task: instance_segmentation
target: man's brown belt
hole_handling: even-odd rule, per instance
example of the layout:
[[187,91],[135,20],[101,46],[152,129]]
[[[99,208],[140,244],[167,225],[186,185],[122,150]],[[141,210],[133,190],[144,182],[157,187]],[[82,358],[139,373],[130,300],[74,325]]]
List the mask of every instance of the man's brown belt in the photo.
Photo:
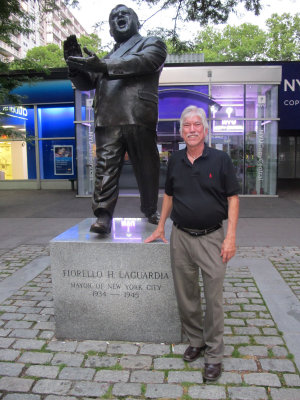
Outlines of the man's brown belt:
[[222,226],[222,224],[221,223],[215,226],[205,229],[200,230],[196,229],[192,229],[186,228],[181,226],[175,222],[173,222],[174,226],[178,228],[178,229],[187,233],[191,235],[192,236],[201,236],[209,234],[221,228]]

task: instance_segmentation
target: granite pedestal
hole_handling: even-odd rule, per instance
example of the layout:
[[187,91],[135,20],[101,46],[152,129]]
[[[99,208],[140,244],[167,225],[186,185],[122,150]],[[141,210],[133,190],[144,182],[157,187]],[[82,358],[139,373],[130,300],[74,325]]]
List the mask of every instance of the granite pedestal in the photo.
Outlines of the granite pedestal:
[[[53,239],[50,243],[51,264],[53,285],[56,332],[56,337],[60,339],[79,339],[110,340],[175,343],[181,341],[181,327],[173,284],[169,253],[169,245],[160,241],[146,244],[142,241],[154,231],[155,226],[148,223],[146,219],[136,218],[114,218],[111,235],[102,236],[88,231],[94,219],[87,219]],[[170,237],[170,223],[166,223],[166,237]]]

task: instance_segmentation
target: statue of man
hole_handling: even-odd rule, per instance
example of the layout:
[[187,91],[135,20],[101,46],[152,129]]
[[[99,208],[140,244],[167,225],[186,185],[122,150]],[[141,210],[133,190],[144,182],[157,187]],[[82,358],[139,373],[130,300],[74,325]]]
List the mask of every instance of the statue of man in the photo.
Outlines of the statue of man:
[[96,161],[95,184],[92,205],[94,213],[97,219],[91,227],[89,231],[107,235],[111,230],[111,223],[118,196],[119,188],[118,184],[125,153],[127,151],[133,166],[140,193],[141,209],[150,223],[157,224],[160,216],[157,210],[160,158],[157,148],[158,90],[159,77],[167,54],[164,42],[157,37],[142,37],[139,33],[140,24],[137,15],[132,9],[121,4],[112,9],[109,17],[110,33],[116,43],[113,50],[101,60],[86,48],[84,50],[88,57],[83,57],[75,36],[68,37],[64,44],[65,58],[69,68],[69,77],[78,90],[89,90],[96,89],[94,102],[95,120]]

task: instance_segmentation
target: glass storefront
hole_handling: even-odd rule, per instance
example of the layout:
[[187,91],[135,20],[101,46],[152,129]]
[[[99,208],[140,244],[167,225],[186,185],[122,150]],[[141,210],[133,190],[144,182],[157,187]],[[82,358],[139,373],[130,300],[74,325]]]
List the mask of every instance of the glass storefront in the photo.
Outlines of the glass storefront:
[[3,106],[0,112],[2,112],[1,124],[4,128],[9,129],[15,132],[23,132],[27,140],[22,140],[4,137],[5,135],[0,138],[0,180],[24,180],[71,179],[76,177],[76,148],[74,132],[74,105],[56,105],[50,105],[35,106],[31,105],[15,106]]
[[[253,195],[276,195],[277,165],[277,90],[277,85],[256,85],[238,84],[234,85],[214,84],[208,85],[160,86],[159,91],[158,147],[161,161],[160,188],[164,187],[168,159],[173,152],[185,146],[179,132],[179,118],[183,109],[192,104],[204,108],[208,116],[209,124],[209,144],[213,147],[227,152],[232,159],[240,186],[240,194]],[[92,194],[93,188],[95,153],[92,100],[94,93],[76,91],[76,130],[78,158],[78,194],[83,196]],[[120,181],[120,188],[137,188],[129,160],[126,157]]]

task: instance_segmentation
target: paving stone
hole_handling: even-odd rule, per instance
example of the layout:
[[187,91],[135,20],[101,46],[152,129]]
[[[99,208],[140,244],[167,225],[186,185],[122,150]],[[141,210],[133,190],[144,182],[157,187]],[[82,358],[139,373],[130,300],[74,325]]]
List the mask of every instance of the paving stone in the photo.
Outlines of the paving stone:
[[295,372],[295,367],[293,363],[289,360],[283,359],[261,359],[260,361],[263,370],[275,371],[282,372]]
[[68,366],[77,367],[81,366],[82,363],[84,359],[84,357],[82,354],[62,353],[57,353],[53,358],[51,364],[52,362],[52,365],[66,364]]
[[279,389],[271,388],[271,392],[272,400],[299,400],[300,398],[300,389],[295,389],[291,388],[287,389]]
[[275,325],[272,319],[268,319],[260,318],[262,319],[257,318],[255,319],[247,319],[247,322],[248,326],[255,326],[260,327],[269,326],[273,326]]
[[134,371],[131,373],[130,380],[131,382],[150,383],[163,383],[164,381],[164,372],[152,371]]
[[256,343],[270,346],[275,345],[284,345],[284,342],[282,338],[281,337],[271,336],[254,336],[254,341],[255,339]]
[[69,394],[77,396],[90,396],[99,398],[100,397],[104,395],[108,390],[110,385],[108,383],[88,382],[84,382],[86,381],[82,382],[76,382],[73,388],[69,393]]
[[267,400],[268,396],[266,392],[266,389],[261,387],[229,387],[228,390],[229,396],[231,400]]
[[281,384],[279,379],[277,375],[276,374],[266,373],[252,373],[248,374],[244,374],[244,382],[250,385],[262,386],[281,387]]
[[19,358],[18,362],[28,363],[35,364],[44,364],[50,362],[53,357],[53,354],[49,353],[37,352],[26,352],[22,354],[23,355]]
[[284,357],[288,355],[288,352],[286,348],[282,346],[274,346],[273,348],[272,346],[272,351],[274,355],[274,356],[279,357]]
[[42,309],[37,307],[20,307],[18,310],[18,312],[26,314],[35,313],[40,313]]
[[238,335],[256,335],[260,334],[260,330],[256,327],[234,327],[234,333]]
[[42,339],[46,339],[49,340],[53,338],[54,336],[54,332],[52,331],[42,331],[38,337]]
[[21,393],[23,394],[17,393],[10,393],[3,397],[3,400],[39,400],[42,398],[38,395],[31,394]]
[[19,321],[11,320],[6,323],[5,328],[20,329],[25,329],[30,328],[33,324],[32,322],[21,320],[23,321]]
[[285,381],[287,386],[299,386],[300,388],[300,376],[297,374],[283,374]]
[[6,320],[22,320],[24,318],[25,314],[17,313],[5,313],[1,315],[1,319]]
[[231,317],[234,318],[254,318],[256,317],[256,313],[254,312],[231,312]]
[[225,334],[224,339],[224,343],[227,344],[246,344],[250,343],[250,339],[249,336],[226,336]]
[[205,385],[201,386],[194,386],[190,387],[188,392],[189,396],[195,399],[207,399],[211,400],[212,399],[216,400],[221,399],[226,399],[226,393],[225,388],[219,386],[211,385]]
[[16,349],[35,350],[39,350],[44,346],[45,342],[46,341],[41,340],[27,339],[20,339],[15,342],[12,347]]
[[183,371],[170,371],[168,375],[168,383],[179,383],[183,382],[198,383],[203,383],[203,380],[202,373],[197,371],[190,371],[187,372]]
[[148,384],[147,387],[145,395],[146,398],[170,398],[168,399],[175,398],[179,398],[181,397],[183,393],[183,389],[182,387],[178,385],[168,384]]
[[170,346],[165,344],[143,344],[140,349],[140,350],[139,354],[154,355],[166,355],[170,353]]
[[84,341],[78,344],[76,351],[77,352],[85,353],[89,351],[104,352],[106,352],[107,347],[107,343],[106,342],[98,341],[91,341],[87,340],[89,341]]
[[259,298],[260,300],[260,295],[259,293],[247,292],[243,292],[241,293],[237,293],[237,297],[240,298],[252,298],[250,299]]
[[218,380],[218,383],[221,384],[228,384],[232,383],[233,384],[237,384],[242,383],[242,379],[241,375],[237,373],[227,372],[223,372],[221,376]]
[[268,355],[268,351],[267,347],[261,346],[240,346],[238,349],[239,353],[242,355],[247,355],[254,356],[254,355],[263,357]]
[[65,352],[74,352],[78,344],[77,341],[68,342],[56,341],[51,341],[48,345],[46,349],[48,350],[55,351],[60,352],[58,351]]
[[249,304],[250,305],[244,305],[244,310],[247,311],[258,311],[256,312],[263,311],[267,311],[267,310],[266,306]]
[[[44,400],[78,400],[78,398],[73,396],[63,396],[49,395],[50,396],[46,396]],[[83,400],[85,400],[84,398]],[[88,398],[87,400],[89,400]]]
[[224,320],[224,324],[227,325],[241,326],[245,326],[245,324],[244,320],[240,319],[226,318]]
[[180,345],[175,345],[173,346],[172,344],[172,350],[173,354],[183,355],[185,351],[188,346],[188,344],[178,344]]
[[123,368],[134,369],[150,369],[152,362],[152,358],[148,356],[125,356],[120,359],[120,364]]
[[224,359],[223,363],[223,367],[224,371],[232,371],[236,370],[237,371],[257,371],[257,366],[254,360],[250,359],[249,359],[248,359],[228,358],[230,359]]
[[89,368],[68,367],[64,367],[66,368],[63,368],[59,375],[59,379],[74,380],[92,380],[96,370]]
[[85,362],[85,366],[88,367],[112,367],[116,365],[118,361],[118,358],[116,357],[105,357],[93,356],[89,356]]
[[67,394],[71,387],[72,383],[73,382],[60,380],[46,379],[42,379],[38,381],[37,381],[35,385],[32,390],[33,393],[50,394],[55,394],[62,395]]
[[34,338],[38,335],[39,331],[34,329],[14,329],[9,335],[9,337],[22,338],[28,338],[26,339]]
[[6,312],[13,313],[17,311],[17,307],[15,306],[8,306],[0,305],[0,312]]
[[9,335],[9,333],[13,330],[11,329],[0,329],[0,337],[5,337]]
[[9,349],[0,349],[0,360],[3,361],[15,361],[20,354],[20,351]]
[[48,321],[46,322],[37,322],[35,326],[34,325],[34,329],[45,330],[55,330],[55,323],[53,322]]
[[28,392],[31,388],[34,382],[34,380],[14,377],[2,377],[0,380],[0,390],[11,392],[11,391],[18,392]]
[[34,313],[29,313],[27,314],[26,314],[23,320],[27,321],[38,322],[47,322],[49,320],[50,316],[51,315],[45,315]]
[[108,370],[102,370],[97,372],[94,378],[94,381],[101,382],[108,382],[112,383],[123,382],[128,382],[130,372],[128,371]]
[[0,348],[6,349],[7,348],[11,346],[11,344],[16,340],[13,338],[1,338],[0,336]]
[[54,379],[57,377],[59,371],[59,367],[54,366],[36,365],[32,365],[26,370],[25,375],[29,376],[45,378]]
[[116,383],[113,387],[112,394],[115,396],[139,396],[141,393],[141,384],[135,383]]
[[19,376],[25,364],[0,362],[0,376]]
[[183,369],[185,368],[185,364],[183,360],[180,358],[158,358],[154,360],[154,369],[157,370],[166,370]]
[[262,328],[262,330],[265,336],[266,335],[278,335],[278,332],[276,328]]
[[137,345],[128,343],[121,344],[117,344],[115,343],[113,344],[109,344],[107,349],[107,353],[110,354],[137,354],[139,348]]

